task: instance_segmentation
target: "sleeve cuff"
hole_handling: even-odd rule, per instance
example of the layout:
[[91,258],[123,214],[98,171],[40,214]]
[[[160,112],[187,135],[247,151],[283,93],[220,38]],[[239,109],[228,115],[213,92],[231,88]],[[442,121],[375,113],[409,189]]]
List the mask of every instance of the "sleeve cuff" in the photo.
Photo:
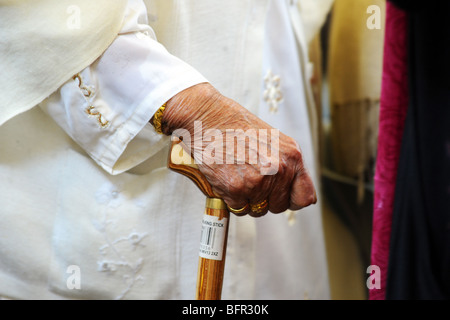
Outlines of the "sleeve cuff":
[[57,92],[44,102],[41,106],[104,170],[113,175],[122,173],[140,164],[162,149],[169,141],[169,137],[157,134],[149,120],[162,104],[184,89],[200,83],[209,82],[202,75],[189,65],[167,52],[163,46],[142,31],[120,35],[98,60],[80,73],[80,79],[70,80]]

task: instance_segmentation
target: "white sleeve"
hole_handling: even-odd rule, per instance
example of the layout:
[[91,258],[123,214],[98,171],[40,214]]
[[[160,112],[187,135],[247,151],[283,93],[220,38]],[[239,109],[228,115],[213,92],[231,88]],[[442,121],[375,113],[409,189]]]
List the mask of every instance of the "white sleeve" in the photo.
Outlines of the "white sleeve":
[[104,169],[111,174],[121,173],[143,162],[161,149],[168,142],[169,138],[156,133],[149,121],[155,112],[168,100],[181,91],[198,83],[207,82],[205,78],[193,68],[168,52],[155,38],[153,31],[146,22],[147,15],[145,6],[142,1],[130,0],[121,32],[112,44],[96,62],[79,73],[78,77],[68,80],[61,88],[42,103],[41,108],[55,120],[66,132],[74,140]]

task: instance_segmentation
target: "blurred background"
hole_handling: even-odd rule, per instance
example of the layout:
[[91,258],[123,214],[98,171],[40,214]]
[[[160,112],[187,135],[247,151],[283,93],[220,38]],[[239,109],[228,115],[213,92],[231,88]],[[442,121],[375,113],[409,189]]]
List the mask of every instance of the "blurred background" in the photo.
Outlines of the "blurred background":
[[320,33],[311,42],[309,48],[310,59],[314,66],[313,86],[320,122],[320,155],[324,211],[324,225],[329,263],[331,299],[368,299],[368,293],[366,282],[369,275],[366,271],[370,264],[373,200],[373,182],[376,154],[378,127],[378,118],[381,83],[385,14],[385,0],[335,0]]

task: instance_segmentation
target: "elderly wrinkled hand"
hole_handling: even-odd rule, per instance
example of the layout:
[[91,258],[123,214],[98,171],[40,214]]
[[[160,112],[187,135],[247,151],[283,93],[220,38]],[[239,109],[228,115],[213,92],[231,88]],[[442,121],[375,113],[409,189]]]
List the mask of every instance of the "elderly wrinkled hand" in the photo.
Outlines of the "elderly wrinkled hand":
[[288,209],[298,210],[317,202],[315,189],[311,178],[304,164],[299,146],[293,139],[276,130],[234,101],[222,95],[211,84],[203,83],[184,90],[167,102],[162,122],[164,133],[178,135],[184,132],[183,141],[216,194],[224,200],[232,212],[238,215],[248,214],[256,218],[269,212],[280,213]]

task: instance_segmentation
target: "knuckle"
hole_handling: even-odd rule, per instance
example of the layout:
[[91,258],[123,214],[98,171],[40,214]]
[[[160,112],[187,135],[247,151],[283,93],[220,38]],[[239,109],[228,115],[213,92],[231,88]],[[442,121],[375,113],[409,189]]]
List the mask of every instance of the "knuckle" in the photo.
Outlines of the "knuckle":
[[288,139],[284,153],[288,160],[294,162],[301,162],[302,160],[302,153],[300,148],[295,140],[291,138],[288,138]]
[[286,142],[288,147],[293,150],[300,150],[299,146],[297,142],[294,138],[290,137],[287,137]]
[[299,148],[295,148],[290,150],[290,155],[291,159],[292,159],[297,162],[302,162],[302,154]]

